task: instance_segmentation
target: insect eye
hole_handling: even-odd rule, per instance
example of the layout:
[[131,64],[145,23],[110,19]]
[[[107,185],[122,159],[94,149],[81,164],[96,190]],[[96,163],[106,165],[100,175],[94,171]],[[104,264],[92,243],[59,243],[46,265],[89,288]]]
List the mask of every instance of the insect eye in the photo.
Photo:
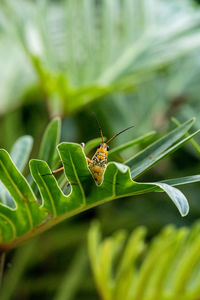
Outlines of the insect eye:
[[97,148],[101,148],[101,144],[99,144]]
[[107,144],[107,151],[109,151],[109,146]]

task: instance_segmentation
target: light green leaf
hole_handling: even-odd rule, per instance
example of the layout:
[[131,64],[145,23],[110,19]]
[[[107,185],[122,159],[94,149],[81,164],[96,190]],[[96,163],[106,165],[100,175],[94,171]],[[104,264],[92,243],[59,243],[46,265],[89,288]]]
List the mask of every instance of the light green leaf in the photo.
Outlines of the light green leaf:
[[12,209],[1,204],[0,205],[0,210],[1,220],[0,227],[2,239],[6,241],[12,239],[14,239],[24,234],[33,230],[35,226],[39,225],[43,219],[46,215],[46,213],[41,211],[38,204],[36,199],[27,181],[15,166],[12,161],[8,153],[4,150],[0,148],[0,179],[12,196],[15,201],[16,205],[16,209]]
[[42,160],[45,160],[52,168],[53,160],[55,155],[55,151],[56,147],[59,142],[60,138],[61,124],[60,118],[55,118],[50,122],[45,131],[42,141],[39,154],[39,158]]
[[192,183],[199,182],[200,180],[200,175],[192,175],[194,176],[190,176],[178,178],[173,179],[163,180],[162,183],[166,183],[166,184],[174,186],[178,185],[182,185]]
[[[39,152],[39,157],[41,160],[45,160],[50,166],[51,168],[58,165],[59,159],[58,153],[56,151],[56,147],[60,140],[61,130],[61,121],[59,117],[57,117],[52,120],[48,125],[44,133],[41,144]],[[30,178],[31,186],[36,195],[38,196],[38,191],[37,187],[33,181],[32,182],[32,178]]]
[[154,187],[156,185],[161,188],[161,190],[165,191],[172,200],[178,209],[182,216],[186,216],[188,214],[189,210],[189,205],[186,198],[183,194],[182,192],[175,188],[165,183],[158,182],[154,183],[156,182],[153,183]]
[[[11,45],[13,56],[8,69],[6,78],[13,78],[8,80],[4,80],[2,95],[2,107],[4,112],[8,109],[7,98],[13,102],[13,93],[17,93],[17,99],[14,106],[21,104],[21,95],[26,92],[27,88],[34,85],[45,94],[51,116],[55,111],[55,106],[60,112],[73,113],[99,98],[117,90],[124,91],[125,88],[130,88],[137,86],[151,74],[165,65],[198,48],[200,44],[199,21],[199,12],[190,1],[168,1],[156,0],[155,5],[151,5],[149,1],[128,0],[100,1],[97,6],[94,1],[88,0],[81,1],[77,0],[71,1],[34,1],[30,2],[18,0],[18,6],[14,0],[9,1],[1,1],[0,18],[0,25],[2,29],[3,42],[7,46],[0,49],[2,60],[0,69],[5,69],[5,64],[8,60],[8,54],[6,50]],[[8,93],[8,86],[15,87]],[[57,25],[57,30],[55,30],[55,21]],[[12,43],[15,39],[19,43]],[[17,49],[24,49],[22,53]],[[56,99],[54,106],[52,99]],[[26,76],[18,76],[22,74]]]
[[31,152],[33,143],[33,139],[32,137],[27,135],[20,138],[19,138],[13,146],[11,150],[11,151],[10,155],[12,159],[19,171],[23,172],[24,168],[26,165]]
[[[24,136],[19,138],[13,146],[11,150],[11,154],[10,154],[13,161],[20,172],[23,172],[24,168],[26,165],[28,161],[30,153],[32,149],[33,142],[33,138],[30,136]],[[0,201],[1,203],[13,208],[15,207],[15,203],[14,203],[13,199],[3,184],[0,181]]]
[[[170,299],[170,300],[183,299],[191,300],[198,299],[200,288],[200,281],[199,283],[200,273],[199,263],[200,255],[200,225],[198,221],[190,230],[183,228],[177,229],[171,225],[164,228],[165,229],[149,242],[149,238],[145,240],[145,229],[140,227],[132,232],[126,243],[125,247],[120,249],[117,261],[113,260],[108,266],[107,273],[111,274],[110,278],[105,276],[101,263],[104,258],[105,253],[101,250],[106,247],[107,243],[115,244],[118,232],[103,240],[100,239],[101,233],[98,224],[93,224],[90,229],[88,235],[88,243],[89,255],[95,280],[99,293],[103,300],[139,300],[144,299],[153,300],[157,299],[161,300]],[[113,284],[108,298],[106,293],[107,289],[104,283],[105,279]],[[115,249],[111,247],[107,251],[106,256],[113,257]]]

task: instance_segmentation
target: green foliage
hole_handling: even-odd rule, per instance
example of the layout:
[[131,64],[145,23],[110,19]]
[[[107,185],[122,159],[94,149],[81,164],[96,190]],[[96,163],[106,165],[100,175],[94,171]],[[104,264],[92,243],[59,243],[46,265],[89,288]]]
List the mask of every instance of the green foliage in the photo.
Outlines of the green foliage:
[[[86,157],[81,146],[73,143],[60,143],[57,148],[64,167],[65,176],[57,180],[52,174],[47,162],[53,165],[53,159],[57,160],[55,153],[55,146],[60,137],[60,119],[54,119],[48,126],[43,139],[39,153],[40,157],[44,158],[48,161],[38,160],[35,159],[30,161],[30,171],[36,185],[40,192],[41,197],[37,199],[36,195],[28,182],[22,174],[19,169],[24,167],[24,164],[30,151],[30,137],[21,138],[14,147],[16,151],[15,156],[13,153],[13,159],[19,168],[17,168],[8,153],[3,149],[0,150],[0,179],[13,198],[16,206],[9,206],[9,202],[3,202],[0,206],[0,216],[1,248],[6,249],[11,248],[19,244],[23,241],[51,227],[61,221],[90,208],[115,199],[154,191],[158,192],[165,191],[177,207],[183,217],[188,213],[189,208],[187,200],[181,191],[172,186],[200,181],[199,175],[160,182],[147,182],[143,183],[134,181],[131,177],[131,171],[134,172],[134,178],[149,169],[157,162],[177,149],[200,131],[197,131],[190,135],[186,138],[182,138],[186,132],[190,129],[194,121],[193,119],[182,124],[162,138],[155,142],[133,158],[128,161],[126,165],[115,162],[110,162],[107,166],[102,184],[98,187],[95,183],[87,165]],[[146,135],[122,146],[121,151],[146,138]],[[19,165],[19,156],[23,150],[24,155]],[[6,189],[2,188],[0,194],[4,195]],[[115,152],[120,152],[118,147]],[[151,153],[153,157],[148,157]],[[26,150],[23,149],[26,144]],[[59,185],[64,186],[62,189]]]
[[[19,138],[15,144],[13,146],[11,150],[10,157],[11,155],[12,160],[20,172],[24,172],[23,171],[28,161],[32,147],[33,142],[33,138],[30,136],[24,136],[20,138]],[[15,207],[15,203],[12,201],[12,197],[10,195],[7,190],[1,182],[0,183],[0,191],[1,203],[9,206],[14,208]]]
[[[63,224],[46,233],[35,238],[16,249],[8,254],[7,257],[11,266],[10,268],[5,268],[3,279],[3,283],[0,290],[0,299],[3,300],[15,299],[19,293],[21,295],[28,295],[31,293],[35,299],[44,299],[44,296],[39,296],[45,294],[45,299],[61,300],[62,299],[70,300],[79,298],[77,294],[81,286],[85,287],[85,283],[82,278],[87,278],[89,289],[94,289],[91,285],[91,274],[88,269],[88,258],[85,244],[87,228],[83,223],[81,229],[77,223],[70,222],[70,224]],[[32,279],[26,275],[31,273],[32,267],[37,271],[37,265],[40,269],[36,276],[31,276]],[[60,270],[60,263],[62,260],[62,270]],[[44,272],[40,271],[44,268]]]
[[145,240],[146,230],[143,226],[134,230],[127,239],[127,234],[123,231],[119,231],[102,241],[99,224],[95,223],[91,227],[88,236],[89,253],[92,268],[98,290],[102,300],[141,300],[145,299],[152,300],[174,300],[178,299],[185,300],[194,300],[198,299],[200,291],[200,267],[199,263],[200,255],[200,223],[196,223],[190,231],[186,228],[177,229],[173,226],[168,226],[148,244]]
[[[9,62],[10,66],[9,70],[13,70],[12,66],[16,65],[16,75],[7,82],[10,86],[14,86],[17,93],[15,97],[8,92],[7,86],[2,92],[2,111],[6,111],[9,107],[7,100],[14,97],[16,106],[23,98],[18,100],[25,90],[35,87],[44,95],[49,107],[51,114],[60,111],[70,114],[80,109],[97,98],[115,91],[136,86],[154,71],[159,69],[175,59],[197,48],[200,44],[199,23],[199,13],[193,6],[189,0],[179,1],[173,1],[154,0],[152,3],[146,0],[104,0],[96,2],[89,0],[62,0],[58,2],[50,1],[17,1],[10,0],[1,2],[0,23],[2,34],[2,41],[3,45],[0,49],[1,57],[7,55],[5,48],[11,48],[12,57],[16,57],[16,60]],[[24,52],[24,57],[18,47],[13,47],[13,40],[17,40],[19,45]],[[15,82],[17,77],[20,79],[17,86]],[[2,64],[8,60],[3,58]],[[10,38],[5,38],[6,34]]]
[[[193,137],[198,131],[188,136],[180,141],[179,140],[181,136],[189,130],[194,121],[194,119],[193,119],[186,122],[172,131],[168,134],[158,140],[144,150],[137,154],[132,158],[126,161],[126,163],[131,169],[131,175],[135,178],[143,173],[144,170],[146,170],[151,167],[160,160],[165,157],[170,153],[172,153]],[[174,145],[175,141],[179,141],[176,144],[175,143]]]

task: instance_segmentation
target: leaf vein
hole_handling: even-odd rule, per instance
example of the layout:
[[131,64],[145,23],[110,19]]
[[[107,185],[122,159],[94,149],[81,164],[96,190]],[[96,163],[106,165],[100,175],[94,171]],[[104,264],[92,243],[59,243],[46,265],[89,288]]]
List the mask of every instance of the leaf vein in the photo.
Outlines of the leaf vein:
[[13,235],[13,239],[16,238],[17,234],[16,233],[16,228],[14,224],[9,218],[4,215],[5,214],[0,213],[0,216],[6,220],[10,225],[12,229]]
[[73,163],[72,157],[70,152],[69,151],[69,156],[73,170],[77,181],[80,188],[81,193],[82,195],[84,207],[86,204],[86,200],[85,193],[80,181],[75,167]]
[[[31,214],[28,206],[26,202],[26,200],[21,192],[18,188],[17,186],[10,175],[2,162],[1,160],[0,163],[1,164],[3,169],[4,169],[4,171],[11,182],[15,188],[16,192],[19,196],[20,197],[22,202],[21,204],[23,204],[25,206],[29,221],[29,223],[32,230],[33,226],[33,222]],[[16,198],[13,195],[14,199]],[[20,172],[19,174],[22,176]],[[17,205],[19,204],[17,203],[16,203]]]
[[112,190],[113,194],[112,192],[114,198],[115,196],[116,198],[116,180],[118,172],[118,171],[117,169],[113,177]]
[[54,218],[55,217],[57,216],[57,212],[56,207],[54,204],[54,201],[52,196],[48,188],[48,186],[45,181],[40,174],[41,181],[42,180],[46,190],[49,197],[52,208]]

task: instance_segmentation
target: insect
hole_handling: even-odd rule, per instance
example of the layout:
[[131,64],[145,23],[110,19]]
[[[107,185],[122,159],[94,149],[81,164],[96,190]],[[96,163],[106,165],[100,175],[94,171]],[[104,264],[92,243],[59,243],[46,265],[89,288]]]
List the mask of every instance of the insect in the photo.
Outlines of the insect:
[[100,134],[102,139],[102,143],[98,146],[96,151],[92,158],[93,159],[86,158],[88,163],[88,167],[90,170],[97,185],[100,185],[102,182],[104,173],[107,166],[108,158],[108,154],[109,148],[108,143],[109,143],[119,135],[129,129],[134,127],[135,126],[131,126],[121,131],[113,136],[106,142],[104,142],[104,139],[102,130],[97,118],[96,118],[99,128]]
[[[107,166],[108,158],[108,154],[109,148],[108,143],[109,143],[119,135],[129,129],[134,127],[135,126],[131,126],[121,131],[113,136],[112,136],[105,144],[102,130],[97,118],[96,118],[98,125],[100,133],[102,139],[102,143],[99,144],[95,153],[91,159],[87,157],[86,158],[88,163],[88,167],[97,185],[100,185],[102,182],[104,173]],[[64,169],[64,167],[59,168],[59,169],[52,171],[52,174],[58,173]],[[84,143],[83,143],[81,145],[84,149]]]

